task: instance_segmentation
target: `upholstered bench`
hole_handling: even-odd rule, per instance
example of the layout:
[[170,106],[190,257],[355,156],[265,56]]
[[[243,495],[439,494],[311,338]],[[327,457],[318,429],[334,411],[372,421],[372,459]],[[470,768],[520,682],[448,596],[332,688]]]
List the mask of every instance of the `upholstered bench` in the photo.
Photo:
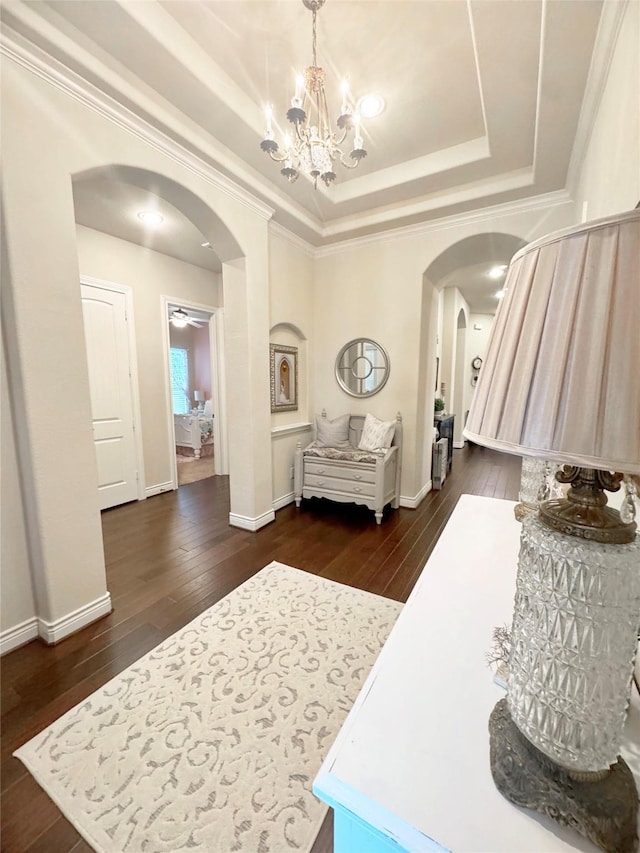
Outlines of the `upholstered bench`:
[[[316,419],[317,429],[316,439],[304,449],[298,441],[294,463],[294,494],[296,505],[300,507],[302,498],[321,497],[335,501],[362,504],[374,511],[377,525],[381,523],[384,507],[389,503],[394,509],[399,507],[402,450],[402,421],[399,412],[395,421],[381,422],[369,415],[346,415],[329,422],[325,411]],[[381,446],[374,446],[369,442],[370,449],[360,448],[364,436],[374,436],[373,444],[382,436]],[[365,420],[370,428],[374,422],[374,431],[365,428]]]

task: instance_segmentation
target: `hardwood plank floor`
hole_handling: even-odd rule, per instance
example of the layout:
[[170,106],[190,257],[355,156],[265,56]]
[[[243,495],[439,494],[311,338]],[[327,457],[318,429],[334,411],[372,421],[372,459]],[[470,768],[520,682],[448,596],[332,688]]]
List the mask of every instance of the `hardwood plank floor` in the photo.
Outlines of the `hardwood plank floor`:
[[[461,493],[517,500],[520,477],[520,459],[473,446],[454,451],[453,469],[441,491],[430,491],[418,509],[386,510],[382,525],[377,526],[366,508],[311,499],[299,510],[292,504],[278,511],[275,522],[253,534],[228,526],[229,502],[228,477],[206,479],[147,500],[105,511],[102,518],[108,586],[115,606],[113,613],[51,648],[36,641],[5,656],[1,662],[1,732],[2,852],[9,853],[83,853],[90,849],[11,752],[274,559],[324,577],[405,602]],[[320,832],[312,853],[331,853],[332,825],[330,816]]]

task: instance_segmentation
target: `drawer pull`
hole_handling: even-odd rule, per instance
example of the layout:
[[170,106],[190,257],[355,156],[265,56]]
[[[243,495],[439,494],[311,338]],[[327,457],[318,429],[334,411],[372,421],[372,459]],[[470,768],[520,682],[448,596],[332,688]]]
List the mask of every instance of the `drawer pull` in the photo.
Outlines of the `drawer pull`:
[[355,473],[354,472],[354,476],[353,474],[355,480],[360,480],[362,477],[362,475]]
[[360,493],[362,490],[361,488],[356,486],[355,488],[354,486],[354,492]]
[[323,480],[319,480],[318,482],[318,486],[324,486],[325,484]]
[[319,474],[323,474],[325,473],[325,469],[323,468],[318,468],[318,472]]

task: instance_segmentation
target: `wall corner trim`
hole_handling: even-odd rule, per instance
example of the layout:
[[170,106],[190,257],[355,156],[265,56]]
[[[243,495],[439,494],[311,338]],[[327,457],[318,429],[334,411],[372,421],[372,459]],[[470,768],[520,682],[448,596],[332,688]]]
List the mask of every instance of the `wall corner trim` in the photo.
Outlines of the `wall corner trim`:
[[432,489],[432,480],[429,480],[419,491],[414,497],[400,495],[400,506],[405,508],[416,509],[421,503],[426,496]]
[[54,644],[113,611],[110,593],[106,592],[105,594],[70,613],[52,622],[48,622],[38,616],[38,634],[49,645]]
[[274,500],[273,505],[274,512],[288,505],[294,501],[294,493],[290,492]]
[[275,513],[272,509],[256,517],[248,517],[232,513],[229,514],[229,525],[253,532],[255,532],[264,526],[275,520]]
[[38,618],[34,616],[0,633],[0,655],[3,655],[29,642],[38,637]]

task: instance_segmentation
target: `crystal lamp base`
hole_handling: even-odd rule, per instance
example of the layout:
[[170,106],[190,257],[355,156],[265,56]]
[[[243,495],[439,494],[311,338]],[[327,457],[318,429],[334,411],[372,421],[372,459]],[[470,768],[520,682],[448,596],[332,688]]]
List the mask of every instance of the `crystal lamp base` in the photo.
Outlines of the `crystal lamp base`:
[[533,746],[520,732],[511,718],[506,699],[501,699],[493,710],[489,721],[491,770],[494,782],[500,793],[516,805],[543,813],[562,825],[571,827],[608,853],[636,853],[638,846],[637,826],[638,796],[633,776],[626,762],[620,757],[605,776],[597,781],[578,781]]

